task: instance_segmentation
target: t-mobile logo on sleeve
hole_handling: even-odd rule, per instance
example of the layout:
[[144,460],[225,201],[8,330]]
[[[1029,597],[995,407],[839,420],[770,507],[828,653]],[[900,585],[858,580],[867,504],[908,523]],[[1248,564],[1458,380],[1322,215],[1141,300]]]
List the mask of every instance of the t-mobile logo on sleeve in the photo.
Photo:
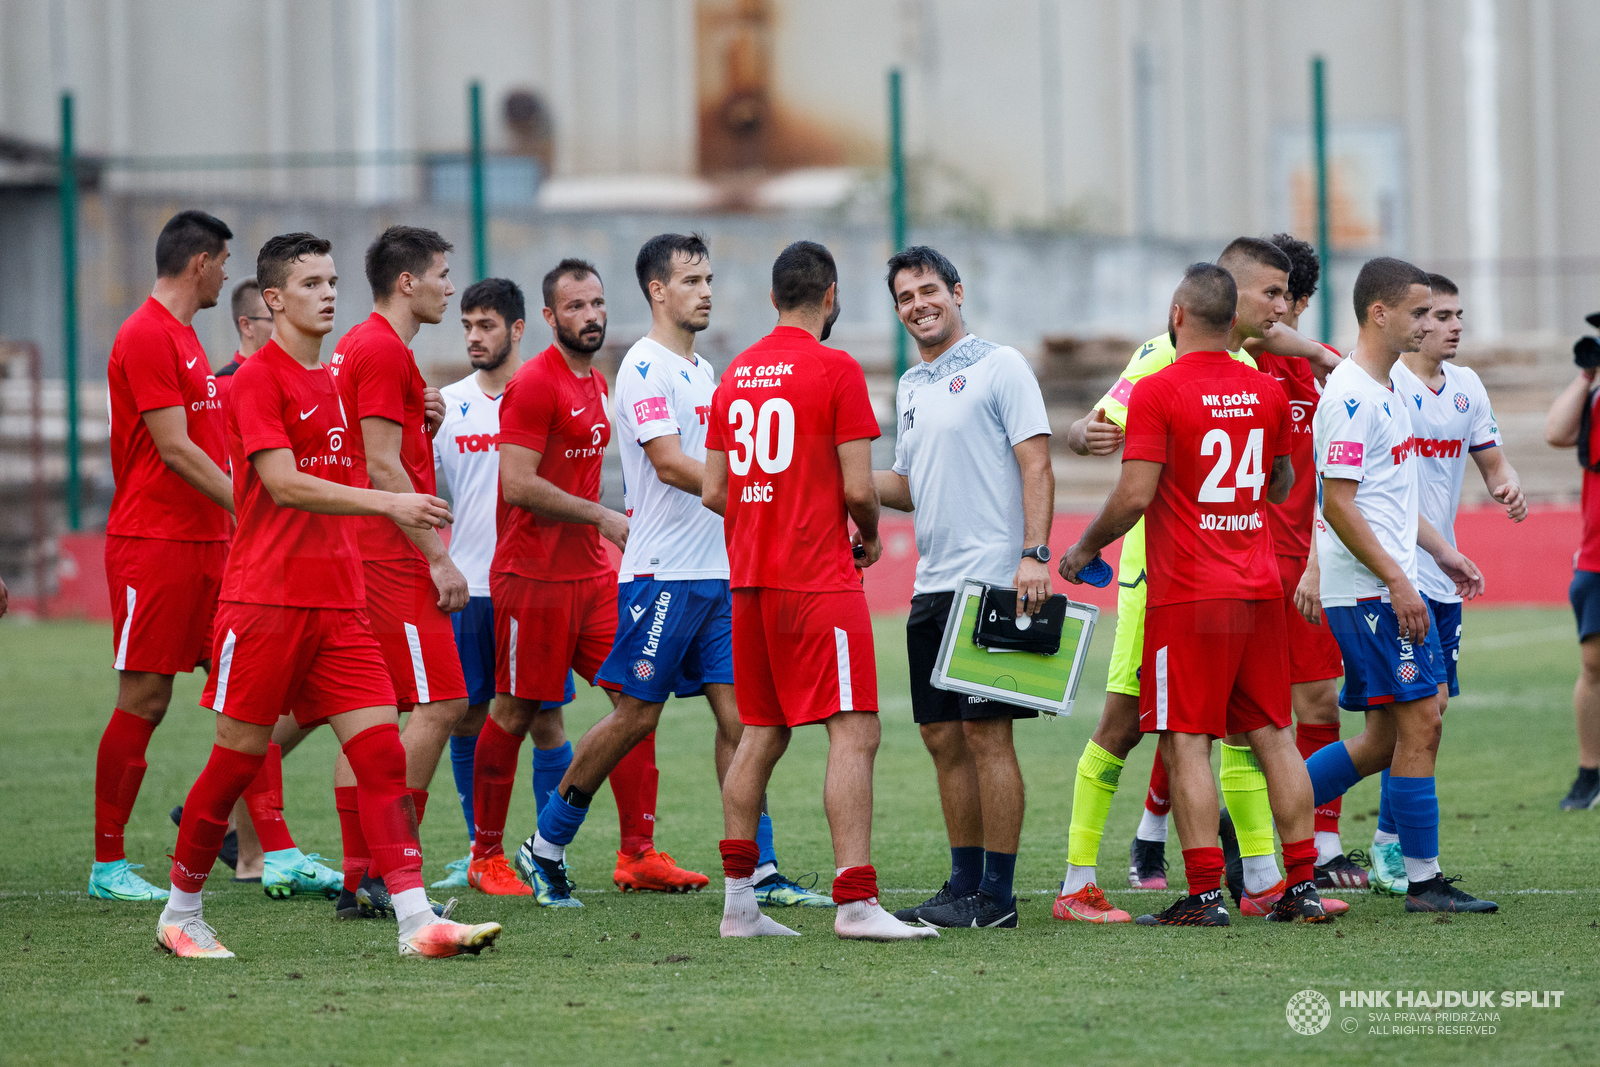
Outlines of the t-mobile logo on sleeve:
[[1364,454],[1364,446],[1362,442],[1342,441],[1335,440],[1330,443],[1327,459],[1328,465],[1340,465],[1357,466],[1362,463]]
[[669,410],[664,397],[653,397],[636,402],[633,406],[634,414],[637,422],[641,424],[669,418]]

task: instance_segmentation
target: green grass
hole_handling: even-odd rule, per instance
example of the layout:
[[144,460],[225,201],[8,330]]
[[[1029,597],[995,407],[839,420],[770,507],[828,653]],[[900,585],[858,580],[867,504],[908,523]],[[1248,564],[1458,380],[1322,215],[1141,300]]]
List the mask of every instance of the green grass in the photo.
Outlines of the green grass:
[[[587,909],[555,912],[466,892],[464,918],[497,918],[507,929],[496,952],[442,963],[396,958],[392,922],[334,923],[330,904],[300,897],[280,904],[216,871],[205,911],[239,960],[185,963],[152,951],[156,907],[87,899],[95,747],[115,693],[105,626],[0,622],[0,1063],[149,1064],[827,1063],[1592,1063],[1600,1059],[1600,861],[1595,850],[1597,813],[1558,813],[1574,765],[1570,694],[1577,660],[1564,611],[1471,612],[1461,697],[1450,705],[1439,773],[1446,870],[1503,905],[1499,915],[1438,920],[1403,914],[1400,902],[1362,894],[1335,927],[1279,927],[1237,917],[1230,931],[1071,927],[1050,919],[1050,898],[1063,871],[1074,764],[1096,718],[1111,630],[1103,627],[1073,720],[1023,723],[1017,733],[1031,800],[1018,874],[1020,930],[948,932],[937,942],[887,946],[838,942],[828,912],[783,913],[805,936],[751,942],[718,940],[720,816],[712,767],[710,715],[696,700],[669,706],[659,737],[661,799],[658,843],[686,865],[713,875],[713,891],[691,897],[623,897],[608,884],[617,832],[608,795],[569,854]],[[930,762],[910,721],[900,620],[884,620],[878,635],[885,732],[876,772],[875,859],[890,907],[912,903],[946,877],[948,858]],[[1564,989],[1560,1009],[1503,1009],[1493,1037],[1389,1037],[1341,1032],[1340,989]],[[150,747],[150,768],[128,834],[129,855],[162,885],[174,832],[165,811],[182,799],[212,742],[211,714],[196,709],[202,678],[180,677],[171,713]],[[825,734],[800,730],[770,790],[784,871],[832,870],[820,797]],[[339,853],[331,791],[332,736],[321,730],[285,763],[289,824],[304,849]],[[1172,896],[1118,892],[1153,748],[1147,743],[1130,758],[1101,853],[1101,876],[1113,899],[1136,913],[1164,906]],[[430,879],[464,851],[465,836],[446,765],[440,772],[424,840]],[[1334,1025],[1313,1038],[1289,1030],[1283,1013],[1288,996],[1309,987],[1334,1001]],[[1346,799],[1345,843],[1365,846],[1374,824],[1375,782],[1364,782]],[[513,804],[507,838],[531,833],[534,805],[524,785]],[[586,692],[568,714],[572,738],[596,718],[603,701]]]

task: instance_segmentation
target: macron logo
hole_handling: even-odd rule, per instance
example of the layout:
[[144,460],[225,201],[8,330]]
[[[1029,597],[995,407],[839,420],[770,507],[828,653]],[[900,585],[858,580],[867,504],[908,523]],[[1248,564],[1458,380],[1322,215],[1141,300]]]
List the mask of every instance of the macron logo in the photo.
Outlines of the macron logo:
[[644,613],[646,609],[642,606],[635,605],[629,608],[630,614],[634,622],[637,623]]
[[1343,402],[1347,410],[1347,417],[1354,418],[1355,414],[1359,407],[1360,402],[1356,399],[1348,399]]
[[1378,616],[1367,614],[1365,616],[1370,631],[1375,634],[1379,619]]

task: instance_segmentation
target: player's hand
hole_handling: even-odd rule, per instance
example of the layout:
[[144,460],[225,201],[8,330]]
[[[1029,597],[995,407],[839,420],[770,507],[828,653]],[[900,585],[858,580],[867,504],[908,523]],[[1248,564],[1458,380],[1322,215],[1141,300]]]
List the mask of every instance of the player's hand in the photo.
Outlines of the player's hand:
[[853,550],[853,558],[855,569],[862,570],[871,566],[881,558],[883,550],[881,538],[876,536],[869,541],[863,538],[859,530],[852,532],[851,541],[853,548],[859,545],[863,552],[856,554]]
[[441,528],[453,522],[453,516],[448,505],[443,499],[427,494],[393,494],[387,516],[400,525],[415,528]]
[[1303,617],[1314,626],[1320,624],[1320,578],[1319,569],[1313,564],[1307,566],[1293,594],[1294,605]]
[[605,508],[602,517],[596,525],[601,536],[610,541],[620,549],[625,550],[629,534],[629,522],[626,516],[621,513]]
[[438,603],[440,610],[448,614],[452,614],[461,610],[466,606],[469,598],[469,588],[464,576],[448,556],[444,556],[440,560],[430,563],[430,576],[439,594]]
[[1398,634],[1414,645],[1419,645],[1424,641],[1429,630],[1430,620],[1429,612],[1422,598],[1409,580],[1402,576],[1397,584],[1389,584],[1391,605],[1397,617]]
[[1048,566],[1029,556],[1021,560],[1013,583],[1018,593],[1016,611],[1019,616],[1025,613],[1030,616],[1038,614],[1052,593]]
[[1492,492],[1492,496],[1505,507],[1509,518],[1514,522],[1519,523],[1527,517],[1527,507],[1525,497],[1521,486],[1513,482],[1508,482]]
[[1118,451],[1124,443],[1124,433],[1121,427],[1110,421],[1103,410],[1096,409],[1094,416],[1085,429],[1085,437],[1089,456],[1109,456]]
[[1483,593],[1486,585],[1481,572],[1472,561],[1459,552],[1452,549],[1436,560],[1444,574],[1453,580],[1456,586],[1456,593],[1465,600],[1470,600]]
[[446,407],[439,389],[431,387],[426,387],[424,393],[425,420],[427,432],[430,437],[434,436],[442,424],[446,411]]
[[1057,570],[1061,577],[1074,584],[1084,584],[1077,574],[1094,559],[1095,553],[1087,551],[1081,541],[1071,546],[1062,558]]

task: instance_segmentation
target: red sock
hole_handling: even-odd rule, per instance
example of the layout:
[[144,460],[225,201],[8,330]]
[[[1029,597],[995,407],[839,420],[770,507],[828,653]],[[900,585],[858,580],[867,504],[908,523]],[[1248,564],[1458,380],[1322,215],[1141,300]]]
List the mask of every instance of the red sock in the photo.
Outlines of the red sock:
[[1291,888],[1304,882],[1313,880],[1315,876],[1314,870],[1317,857],[1317,849],[1313,838],[1307,838],[1300,841],[1283,843],[1282,849],[1285,868],[1285,885]]
[[264,853],[295,848],[295,843],[282,815],[283,803],[281,764],[281,747],[271,743],[261,768],[244,793],[244,799],[253,825]]
[[1145,805],[1147,811],[1158,817],[1165,817],[1171,810],[1171,798],[1169,780],[1163,759],[1158,750],[1153,765]]
[[416,788],[408,788],[415,807],[417,823],[419,827],[424,818],[429,794],[426,789]]
[[157,724],[116,708],[103,734],[98,748],[95,783],[95,862],[114,862],[125,858],[124,829],[129,819],[147,766],[144,757],[150,737]]
[[472,852],[474,861],[503,853],[502,842],[507,814],[514,787],[522,737],[510,734],[489,717],[480,732],[475,750],[473,811],[475,824]]
[[[1340,740],[1340,724],[1296,723],[1296,746],[1302,757],[1307,758],[1320,749]],[[1342,803],[1342,795],[1314,809],[1314,832],[1338,832]]]
[[345,876],[345,889],[353,893],[371,863],[371,853],[362,828],[359,809],[358,790],[356,786],[335,787],[336,808],[339,817],[343,847],[342,869]]
[[362,827],[370,848],[373,862],[391,895],[422,887],[422,852],[418,836],[415,804],[405,784],[406,760],[397,725],[385,724],[364,730],[345,744],[343,750],[356,776]]
[[1219,888],[1223,876],[1225,863],[1222,848],[1214,846],[1182,850],[1189,891],[1191,895],[1199,895]]
[[653,732],[635,746],[615,767],[608,778],[618,810],[620,834],[620,851],[633,856],[653,847],[653,834],[659,778],[659,772],[655,759],[655,736]]
[[172,885],[187,892],[199,892],[208,876],[226,835],[229,815],[235,803],[259,772],[265,756],[244,753],[214,745],[209,760],[187,795],[177,841],[173,851]]
[[751,878],[759,860],[759,848],[756,841],[740,839],[723,839],[719,843],[725,877],[730,878]]
[[853,902],[875,898],[878,894],[875,868],[871,864],[849,867],[837,875],[832,885],[832,896],[836,903],[841,906]]

